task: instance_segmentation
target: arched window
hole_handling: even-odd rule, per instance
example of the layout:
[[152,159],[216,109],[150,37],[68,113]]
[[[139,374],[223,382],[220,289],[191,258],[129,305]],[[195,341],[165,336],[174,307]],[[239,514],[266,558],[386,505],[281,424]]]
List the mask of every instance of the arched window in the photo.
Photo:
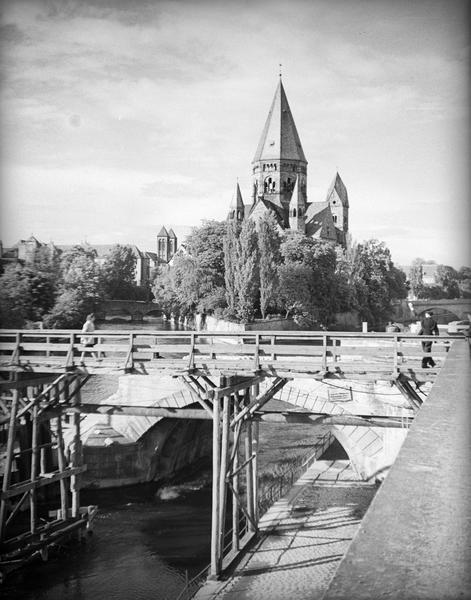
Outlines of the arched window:
[[292,215],[294,217],[298,216],[297,215],[296,212],[296,208],[293,208]]

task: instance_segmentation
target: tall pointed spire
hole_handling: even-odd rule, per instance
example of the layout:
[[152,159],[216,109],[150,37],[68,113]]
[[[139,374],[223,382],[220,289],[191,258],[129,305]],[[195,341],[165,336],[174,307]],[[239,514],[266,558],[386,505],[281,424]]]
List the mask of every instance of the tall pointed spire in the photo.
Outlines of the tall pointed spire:
[[276,159],[291,160],[296,160],[307,162],[302,147],[280,76],[280,78],[258,146],[253,162],[264,160],[272,160]]
[[280,77],[252,165],[253,169],[253,199],[261,198],[283,210],[288,210],[293,189],[296,179],[305,204],[307,200],[306,190],[307,178],[307,163],[283,86],[282,81]]

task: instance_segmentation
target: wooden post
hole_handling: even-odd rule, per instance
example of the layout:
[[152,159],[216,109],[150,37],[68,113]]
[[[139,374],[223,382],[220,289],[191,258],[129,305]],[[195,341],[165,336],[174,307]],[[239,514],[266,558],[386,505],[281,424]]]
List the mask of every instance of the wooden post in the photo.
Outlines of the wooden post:
[[[36,402],[33,407],[32,414],[31,450],[31,466],[30,479],[33,484],[36,480],[38,475],[39,449],[38,444],[38,405]],[[37,524],[37,492],[35,487],[32,487],[30,491],[30,529],[31,533],[35,533]]]
[[[62,415],[57,416],[57,451],[59,472],[63,473],[66,467],[66,464],[64,452],[64,446],[62,426]],[[61,510],[60,512],[62,520],[67,520],[68,503],[67,492],[67,484],[66,479],[60,479],[60,488]]]
[[[11,474],[14,456],[14,447],[16,431],[16,416],[19,399],[19,391],[14,388],[10,416],[9,428],[5,466],[2,488],[3,493],[7,491],[9,487],[11,478]],[[2,497],[0,505],[0,541],[3,541],[5,533],[7,504],[7,499]]]
[[[259,433],[259,422],[254,420],[253,429],[252,452],[254,456],[252,463],[253,491],[253,515],[254,521],[258,524],[259,513],[258,508],[259,493],[258,490],[258,455]],[[259,384],[255,384],[252,388],[253,399],[257,398],[259,391]]]
[[[252,455],[252,423],[250,419],[247,419],[246,424],[245,447],[245,460],[247,461],[246,472],[246,486],[247,508],[248,513],[252,519],[254,518],[253,509],[254,504],[253,497],[253,486],[252,463],[250,459]],[[254,529],[252,523],[249,522],[249,527],[252,532]]]
[[[240,534],[239,527],[239,496],[239,475],[237,472],[233,478],[232,511],[232,551],[239,551],[240,547],[239,538]],[[236,444],[233,450],[234,454],[234,458],[232,468],[235,473],[237,471],[239,464],[239,438],[236,439],[236,435],[234,435],[234,444]],[[234,400],[233,417],[237,416],[239,410],[238,397],[236,393],[234,396]],[[242,426],[239,423],[236,428]]]
[[[73,467],[77,467],[82,465],[83,458],[82,455],[82,446],[80,434],[80,414],[78,411],[73,413],[73,422],[74,434],[73,445],[71,453],[71,462]],[[72,475],[70,479],[70,487],[72,499],[72,517],[79,517],[80,499],[80,485],[79,474],[76,475]],[[75,378],[75,384],[77,388],[72,405],[80,405],[80,383],[79,378]]]
[[210,577],[215,580],[219,573],[219,546],[218,542],[219,520],[219,479],[220,473],[219,469],[220,449],[220,402],[219,398],[214,398],[213,403],[213,439],[212,450],[213,454],[212,461],[212,514],[211,537],[211,556]]
[[223,401],[222,428],[221,455],[219,485],[219,510],[220,514],[219,519],[219,566],[218,573],[222,568],[222,564],[224,553],[225,527],[226,506],[227,494],[227,486],[226,479],[228,462],[229,448],[230,414],[230,396],[224,396]]

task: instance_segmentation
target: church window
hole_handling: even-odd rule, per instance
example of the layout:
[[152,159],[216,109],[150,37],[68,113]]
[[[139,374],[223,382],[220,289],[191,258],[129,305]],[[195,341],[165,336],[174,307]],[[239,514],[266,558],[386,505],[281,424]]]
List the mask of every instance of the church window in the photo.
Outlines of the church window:
[[333,219],[334,223],[337,223],[337,215],[333,215]]
[[298,216],[297,215],[296,212],[296,208],[293,208],[292,215],[294,217]]

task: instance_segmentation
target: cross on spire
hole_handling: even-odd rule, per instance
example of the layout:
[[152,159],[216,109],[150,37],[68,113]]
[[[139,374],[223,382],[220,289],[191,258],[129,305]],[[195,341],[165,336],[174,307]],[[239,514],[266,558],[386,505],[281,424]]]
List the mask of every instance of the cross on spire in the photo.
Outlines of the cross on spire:
[[282,77],[282,65],[283,64],[279,63],[279,76],[281,80]]

